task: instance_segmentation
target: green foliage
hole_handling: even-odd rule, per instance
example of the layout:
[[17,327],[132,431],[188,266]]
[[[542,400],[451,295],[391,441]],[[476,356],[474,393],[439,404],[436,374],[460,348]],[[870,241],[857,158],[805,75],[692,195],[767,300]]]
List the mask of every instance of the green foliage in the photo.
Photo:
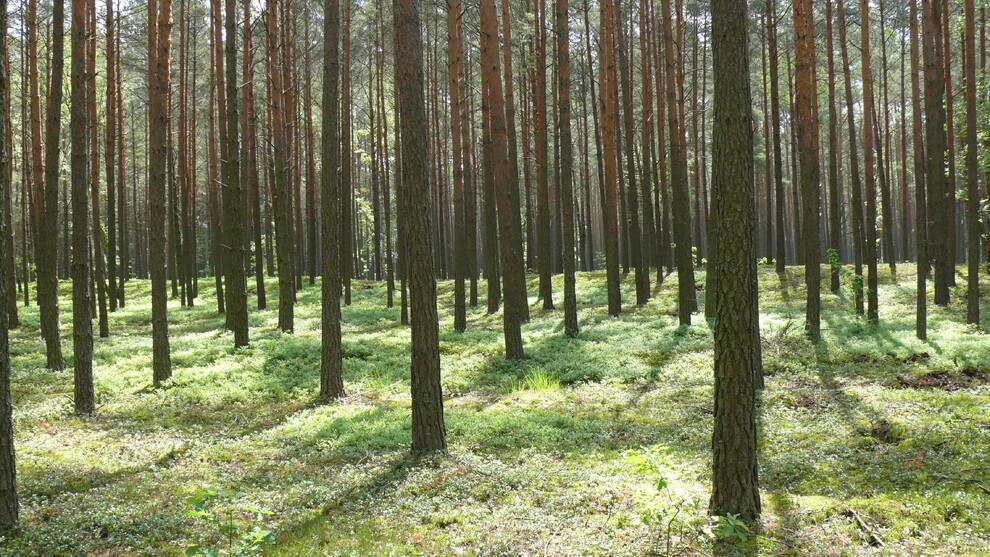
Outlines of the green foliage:
[[260,555],[264,548],[276,544],[272,532],[263,528],[265,518],[273,513],[270,510],[253,504],[237,505],[237,501],[244,497],[243,493],[222,489],[203,488],[185,500],[190,508],[186,515],[204,524],[219,540],[215,543],[206,542],[188,546],[184,552],[185,556],[219,557],[223,555],[231,557],[250,557]]
[[745,542],[751,537],[751,531],[749,526],[735,514],[729,514],[727,515],[718,517],[718,521],[717,525],[713,530],[713,534],[717,540],[724,542]]

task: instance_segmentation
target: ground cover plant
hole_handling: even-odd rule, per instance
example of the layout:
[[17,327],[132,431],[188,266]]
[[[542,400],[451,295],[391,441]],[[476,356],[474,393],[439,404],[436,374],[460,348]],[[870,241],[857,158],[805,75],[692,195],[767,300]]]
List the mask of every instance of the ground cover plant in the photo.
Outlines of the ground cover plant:
[[[724,539],[737,552],[756,555],[984,555],[990,541],[990,351],[984,334],[964,324],[958,308],[932,308],[927,343],[914,337],[914,277],[905,272],[880,280],[882,322],[872,326],[855,314],[848,290],[823,296],[823,341],[815,346],[802,335],[804,286],[797,268],[780,275],[760,266],[760,311],[766,386],[759,399],[759,448],[763,514],[759,528],[709,518],[712,410],[712,337],[704,319],[682,328],[674,314],[677,283],[669,277],[644,307],[626,306],[620,318],[606,316],[604,273],[578,273],[576,290],[581,332],[575,339],[562,336],[562,311],[543,311],[531,297],[532,320],[522,328],[528,359],[514,363],[503,358],[500,315],[469,307],[465,334],[453,332],[452,283],[439,282],[441,355],[449,454],[418,459],[409,455],[409,329],[398,324],[398,308],[386,309],[383,284],[355,282],[353,304],[342,310],[346,399],[319,404],[319,286],[300,290],[293,336],[277,331],[277,310],[250,312],[252,344],[235,350],[214,306],[209,281],[201,281],[200,303],[191,308],[170,307],[173,377],[163,389],[151,390],[150,286],[141,280],[128,283],[128,306],[109,316],[115,336],[94,342],[96,412],[90,417],[73,413],[71,372],[47,371],[36,308],[21,308],[21,328],[11,330],[12,390],[22,528],[20,536],[0,540],[0,556],[180,555],[193,545],[229,551],[224,530],[194,514],[190,501],[207,490],[238,495],[210,502],[209,511],[238,519],[241,533],[270,532],[275,544],[260,543],[247,551],[276,555],[707,555]],[[623,281],[624,299],[632,299],[632,276]],[[64,305],[60,319],[71,323],[71,307]]]

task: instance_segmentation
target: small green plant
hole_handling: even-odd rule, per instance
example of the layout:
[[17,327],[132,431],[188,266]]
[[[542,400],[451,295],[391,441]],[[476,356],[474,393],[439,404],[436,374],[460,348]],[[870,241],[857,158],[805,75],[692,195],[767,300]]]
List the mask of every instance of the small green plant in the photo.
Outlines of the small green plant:
[[271,510],[252,504],[239,506],[234,503],[243,497],[244,493],[221,489],[203,488],[187,499],[190,509],[186,515],[204,524],[219,535],[220,540],[218,544],[205,543],[188,546],[185,551],[186,556],[218,557],[224,555],[231,557],[248,557],[260,555],[264,546],[274,545],[275,540],[271,531],[263,528],[265,517],[272,514]]
[[749,526],[735,514],[726,514],[728,515],[718,517],[718,525],[714,528],[713,533],[717,540],[724,542],[746,542],[752,534]]
[[[854,292],[864,287],[863,286],[863,276],[855,273],[849,270],[843,266],[840,260],[838,251],[834,248],[830,248],[828,251],[828,260],[832,270],[837,271],[842,278],[848,279]],[[864,288],[864,294],[866,291]]]
[[556,375],[547,371],[541,367],[537,367],[530,371],[523,380],[514,383],[514,391],[528,390],[539,391],[557,390],[560,386],[560,382]]
[[636,471],[651,475],[653,481],[641,505],[640,520],[643,525],[655,531],[657,536],[656,544],[662,555],[675,555],[675,540],[684,540],[684,530],[689,524],[680,516],[685,506],[697,512],[699,503],[688,498],[675,496],[665,472],[668,465],[665,454],[667,447],[662,444],[637,450],[631,450],[626,453],[626,460]]

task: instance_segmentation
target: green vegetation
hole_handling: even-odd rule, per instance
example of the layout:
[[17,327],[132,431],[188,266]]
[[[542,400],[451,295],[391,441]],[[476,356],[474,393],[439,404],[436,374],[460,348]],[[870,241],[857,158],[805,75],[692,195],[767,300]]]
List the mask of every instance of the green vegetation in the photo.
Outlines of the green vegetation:
[[[562,311],[543,312],[531,297],[532,322],[522,327],[529,359],[518,365],[502,359],[501,315],[485,316],[484,306],[469,308],[467,333],[453,333],[453,283],[440,282],[441,346],[450,456],[414,460],[409,454],[409,329],[398,325],[398,309],[384,309],[384,285],[355,282],[353,305],[343,310],[345,378],[349,397],[336,405],[316,405],[320,355],[318,286],[300,291],[295,336],[278,333],[276,309],[250,313],[251,345],[235,351],[216,311],[210,280],[200,280],[201,297],[191,310],[170,302],[173,378],[164,390],[151,390],[150,294],[147,282],[129,282],[127,308],[110,315],[111,339],[97,339],[94,349],[97,413],[91,418],[72,414],[72,372],[47,372],[36,307],[21,311],[21,328],[12,331],[13,393],[23,532],[18,538],[0,541],[0,555],[182,555],[189,546],[228,548],[220,523],[190,515],[190,502],[208,492],[238,495],[200,504],[205,514],[246,518],[240,533],[271,530],[278,545],[265,549],[269,555],[677,555],[712,554],[713,539],[737,540],[739,549],[762,555],[985,555],[990,539],[990,354],[986,335],[964,325],[964,308],[931,308],[929,343],[914,338],[914,279],[902,270],[895,285],[884,275],[880,290],[881,325],[872,328],[854,314],[848,283],[841,295],[823,294],[823,342],[816,347],[802,338],[804,283],[796,267],[782,277],[761,267],[761,305],[767,387],[761,400],[760,469],[764,511],[761,529],[750,532],[727,517],[718,522],[706,516],[710,486],[712,407],[712,340],[708,324],[679,328],[676,315],[676,281],[669,277],[647,306],[635,309],[632,276],[623,281],[624,314],[616,320],[605,315],[606,286],[603,273],[578,274],[577,291],[581,334],[572,340],[563,336]],[[63,343],[71,343],[70,284],[62,283]]]

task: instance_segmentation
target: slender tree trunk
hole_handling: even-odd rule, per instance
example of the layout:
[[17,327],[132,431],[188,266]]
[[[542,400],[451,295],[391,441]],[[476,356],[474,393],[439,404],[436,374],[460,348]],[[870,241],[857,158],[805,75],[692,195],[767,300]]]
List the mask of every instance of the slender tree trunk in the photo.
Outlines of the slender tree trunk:
[[[748,20],[746,0],[714,0],[712,4],[714,103],[712,201],[713,224],[718,230],[712,248],[718,302],[715,309],[715,400],[713,442],[713,490],[710,505],[711,514],[721,516],[732,514],[751,523],[761,515],[757,460],[756,391],[762,379],[762,366],[759,327],[756,236],[758,226],[755,203],[752,114],[746,25]],[[807,0],[805,8],[810,22],[811,1]],[[795,15],[805,15],[795,5]]]
[[947,220],[948,211],[947,205],[950,201],[946,176],[946,109],[943,103],[946,93],[945,88],[941,34],[942,0],[922,0],[922,18],[925,86],[924,91],[925,105],[926,155],[926,182],[928,186],[930,256],[934,262],[935,290],[934,301],[936,305],[949,305],[949,275],[953,273],[948,253],[950,240],[948,236],[950,230]]
[[454,213],[455,224],[452,230],[454,237],[454,329],[459,332],[464,332],[466,328],[466,297],[465,280],[467,257],[465,240],[466,230],[464,223],[464,176],[471,171],[464,163],[462,155],[462,135],[460,127],[462,123],[462,111],[459,82],[463,49],[461,42],[461,6],[459,0],[452,0],[447,8],[448,54],[448,90],[450,98],[452,149],[452,174]]
[[617,23],[614,11],[614,3],[608,0],[601,2],[600,28],[601,67],[599,73],[600,82],[601,140],[603,147],[605,201],[603,219],[604,219],[608,308],[609,315],[618,316],[621,312],[621,288],[619,270],[619,259],[618,200],[617,183],[619,178],[617,165],[618,117],[618,88],[616,70],[615,27]]
[[225,166],[226,170],[225,189],[223,196],[225,220],[224,224],[225,262],[224,268],[226,287],[225,294],[227,311],[234,336],[234,347],[240,347],[248,345],[248,323],[246,286],[244,264],[243,224],[246,219],[243,184],[240,175],[240,162],[238,102],[236,27],[236,0],[225,0],[225,35],[228,39],[225,44],[226,100],[228,155]]
[[[257,157],[257,131],[254,92],[254,74],[252,21],[250,0],[244,0],[244,25],[243,29],[244,43],[243,74],[244,88],[243,107],[245,121],[244,138],[245,187],[248,188],[251,208],[251,219],[253,223],[254,263],[257,303],[258,310],[267,309],[267,296],[264,279],[264,259],[262,237],[263,228],[261,206],[263,202]],[[311,218],[311,226],[315,226],[315,218]]]
[[[947,266],[944,276],[947,283],[944,289],[956,286],[957,242],[958,238],[956,217],[957,209],[956,180],[954,98],[952,87],[951,36],[949,17],[949,0],[941,0],[940,4],[942,12],[941,22],[942,30],[940,37],[942,42],[941,57],[943,61],[946,144],[946,154],[945,211],[945,234]],[[936,285],[936,305],[940,299],[938,285]],[[948,294],[943,302],[948,305]],[[938,273],[936,272],[936,284],[938,282]]]
[[[826,42],[828,73],[828,104],[829,112],[828,135],[828,179],[830,250],[834,252],[834,256],[837,263],[842,262],[841,251],[840,190],[838,171],[838,159],[839,155],[838,140],[838,116],[835,100],[835,75],[833,39],[832,0],[826,0]],[[838,293],[840,289],[840,274],[838,265],[833,265],[831,271],[830,288],[833,293]],[[846,22],[840,22],[843,26]]]
[[853,286],[856,310],[861,316],[864,312],[863,263],[865,247],[864,242],[864,224],[862,190],[858,156],[857,138],[851,82],[851,72],[846,38],[844,8],[844,0],[837,0],[837,19],[840,23],[839,28],[839,38],[844,80],[844,86],[849,137],[850,171],[852,181],[851,196],[851,220],[854,260],[854,270],[855,276]]
[[909,20],[910,50],[911,62],[912,136],[914,168],[915,196],[915,226],[917,273],[916,283],[917,287],[916,336],[921,340],[927,340],[927,279],[930,267],[928,232],[928,222],[926,192],[926,161],[922,134],[921,91],[919,84],[919,53],[917,0],[910,0]]
[[62,370],[65,366],[61,348],[58,297],[58,282],[56,264],[58,190],[64,61],[64,0],[57,0],[54,5],[52,26],[53,30],[50,66],[50,80],[46,131],[45,156],[42,160],[40,96],[38,89],[37,48],[37,3],[33,0],[28,6],[29,30],[28,44],[31,85],[31,116],[34,175],[34,228],[37,232],[34,236],[36,273],[42,335],[46,344],[46,368],[53,370]]
[[321,142],[322,148],[321,193],[322,255],[322,284],[321,321],[322,341],[320,397],[324,399],[336,399],[345,395],[342,374],[341,309],[340,305],[341,285],[340,253],[341,243],[339,220],[341,212],[341,186],[338,172],[340,152],[338,147],[339,135],[339,111],[338,98],[340,85],[339,50],[339,0],[326,0],[323,34],[323,92],[322,99],[323,121]]
[[[115,312],[118,304],[117,283],[117,213],[116,209],[117,193],[115,186],[116,180],[115,152],[116,148],[115,141],[117,132],[116,111],[117,107],[116,92],[116,61],[114,36],[115,26],[113,7],[113,0],[107,0],[106,31],[106,120],[105,135],[107,195],[107,238],[108,242],[106,258],[107,264],[107,280],[110,312]],[[96,231],[100,226],[98,221],[94,220]]]
[[691,250],[691,230],[686,150],[684,134],[683,120],[678,109],[677,91],[682,89],[678,84],[678,72],[673,43],[674,35],[671,19],[670,0],[662,0],[661,4],[666,64],[666,88],[668,109],[667,113],[670,136],[672,197],[672,209],[676,267],[678,274],[678,314],[681,325],[690,325],[692,313],[696,307],[694,271]]
[[351,304],[351,283],[354,263],[353,252],[354,247],[353,240],[352,201],[353,203],[351,117],[351,46],[351,13],[353,0],[344,0],[346,4],[344,10],[344,28],[342,40],[342,49],[341,110],[341,154],[340,158],[342,191],[341,204],[342,211],[339,223],[342,228],[341,264],[345,306]]
[[149,6],[151,18],[157,17],[155,42],[151,45],[156,54],[152,59],[154,65],[151,100],[149,110],[150,119],[149,142],[149,209],[147,213],[149,221],[150,268],[152,285],[153,382],[156,389],[171,377],[171,369],[167,309],[166,266],[167,246],[165,235],[166,203],[166,164],[167,154],[166,131],[168,124],[167,98],[170,86],[172,11],[172,0],[162,0],[157,8]]
[[[87,27],[94,22],[90,17],[90,11],[95,12],[95,5],[89,0],[73,0],[71,8],[71,40],[70,119],[73,232],[72,236],[73,252],[72,270],[73,288],[73,344],[74,398],[75,412],[82,414],[91,414],[95,409],[92,362],[93,348],[89,254],[89,218],[90,186],[88,139],[90,114],[87,97],[90,89],[87,84],[89,63],[87,37],[92,28]],[[55,16],[55,24],[60,25],[60,17]],[[56,10],[60,10],[60,2],[56,2]]]
[[522,302],[525,298],[525,283],[521,225],[519,221],[518,186],[518,176],[510,176],[504,100],[499,68],[498,45],[498,33],[494,0],[483,0],[481,4],[481,37],[482,87],[486,89],[490,107],[489,112],[491,139],[491,161],[494,180],[497,209],[500,263],[503,274],[503,328],[507,359],[523,359],[524,355],[520,326],[525,319]]
[[547,61],[546,44],[547,40],[546,23],[546,0],[536,0],[535,28],[535,79],[533,85],[535,140],[535,159],[537,179],[537,208],[536,237],[539,253],[538,257],[540,296],[543,300],[543,308],[547,310],[554,309],[552,293],[552,263],[549,182],[549,152],[546,92],[547,84],[546,67]]
[[623,109],[623,128],[624,134],[623,147],[625,151],[627,182],[627,193],[626,202],[629,218],[627,222],[630,239],[629,245],[632,264],[635,268],[636,302],[639,306],[645,305],[651,296],[647,249],[640,223],[640,215],[639,186],[636,181],[635,156],[635,127],[633,109],[633,77],[631,69],[632,45],[627,43],[625,27],[621,13],[621,2],[616,0],[615,17],[619,23],[617,35],[618,61]]
[[802,203],[804,213],[802,219],[805,248],[805,280],[807,287],[807,298],[805,331],[808,337],[816,342],[820,337],[820,320],[821,304],[820,300],[819,219],[820,200],[819,181],[819,148],[814,23],[812,0],[795,0],[793,12],[795,40],[796,80],[796,101],[798,121]]
[[[12,403],[10,387],[10,365],[8,327],[12,324],[8,314],[11,307],[16,311],[16,284],[11,288],[10,274],[13,269],[8,263],[13,248],[12,233],[7,228],[12,226],[10,206],[11,192],[13,187],[11,169],[13,164],[10,128],[10,82],[8,40],[5,36],[0,43],[0,138],[0,190],[5,199],[6,218],[0,221],[0,227],[5,227],[0,233],[4,239],[0,244],[0,303],[0,534],[5,536],[15,531],[18,526],[19,505],[16,490],[16,464],[12,418]],[[0,1],[0,26],[8,30],[7,0]],[[22,174],[26,174],[27,167],[22,167]]]
[[[394,35],[397,49],[396,83],[399,88],[399,110],[401,114],[402,160],[403,189],[399,192],[407,217],[412,329],[412,448],[414,452],[446,451],[446,434],[443,415],[443,402],[441,389],[438,320],[436,305],[436,285],[433,276],[432,253],[428,239],[430,226],[427,199],[428,186],[426,161],[425,110],[423,81],[422,40],[417,0],[393,0]],[[491,0],[482,3],[483,9]]]
[[979,211],[980,199],[978,173],[977,117],[975,55],[975,11],[974,0],[965,0],[964,5],[966,30],[963,35],[965,46],[964,59],[966,118],[966,166],[967,198],[966,205],[968,237],[967,255],[968,265],[967,302],[967,323],[980,325],[980,303],[979,288],[981,227]]
[[[290,169],[286,151],[290,140],[287,133],[286,114],[285,79],[282,50],[285,46],[282,42],[282,34],[278,29],[279,0],[267,0],[266,20],[267,32],[268,67],[270,84],[269,93],[269,105],[271,109],[271,130],[273,139],[274,165],[274,189],[273,189],[276,255],[278,265],[279,307],[278,328],[284,332],[292,332],[294,328],[294,309],[293,305],[294,275],[292,268],[292,241],[289,206],[290,200],[289,189]],[[346,252],[342,252],[342,258],[347,259]],[[335,220],[336,225],[340,225],[341,220]],[[347,245],[345,237],[342,247]],[[348,205],[343,200],[341,205]]]
[[[557,139],[560,149],[560,190],[562,210],[562,251],[564,271],[564,334],[570,337],[576,336],[579,330],[576,300],[575,271],[573,168],[571,125],[569,34],[568,0],[556,0],[555,5],[555,32],[557,39],[557,54],[558,60],[557,85],[559,113]],[[645,257],[640,263],[645,267],[646,263]],[[649,291],[649,281],[647,277],[646,287]]]

